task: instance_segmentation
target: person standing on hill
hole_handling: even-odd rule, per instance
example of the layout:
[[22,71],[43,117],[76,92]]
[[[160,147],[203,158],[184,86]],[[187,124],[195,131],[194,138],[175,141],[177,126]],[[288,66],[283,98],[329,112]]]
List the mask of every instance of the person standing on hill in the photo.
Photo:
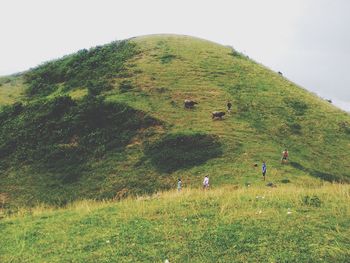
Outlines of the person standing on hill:
[[283,164],[284,163],[288,162],[288,158],[289,154],[287,149],[285,149],[282,153],[281,163]]
[[209,187],[209,177],[206,175],[203,181],[203,189],[208,189]]
[[262,173],[264,182],[265,180],[265,179],[267,168],[266,163],[264,160],[262,166]]
[[227,112],[230,113],[231,113],[232,104],[229,100],[227,103]]
[[180,192],[182,188],[182,183],[181,178],[178,178],[177,186],[177,190]]

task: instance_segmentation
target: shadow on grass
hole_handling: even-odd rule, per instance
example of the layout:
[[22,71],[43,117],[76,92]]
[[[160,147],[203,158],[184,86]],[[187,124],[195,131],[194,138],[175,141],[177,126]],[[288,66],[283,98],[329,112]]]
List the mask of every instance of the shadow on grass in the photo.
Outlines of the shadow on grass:
[[221,144],[216,136],[195,132],[190,132],[186,133],[181,133],[169,134],[162,138],[162,139],[151,145],[146,146],[145,151],[145,157],[151,161],[151,162],[159,171],[169,173],[180,169],[192,167],[203,163],[210,159],[218,157],[222,155]]
[[326,181],[333,182],[350,182],[350,180],[344,176],[341,176],[333,174],[323,172],[309,168],[303,166],[299,163],[295,162],[290,162],[290,165],[295,168],[302,171],[306,172],[315,177],[322,179]]
[[102,159],[108,153],[122,152],[127,144],[137,135],[139,130],[160,124],[160,122],[141,111],[136,110],[125,104],[119,103],[106,102],[103,97],[97,98],[89,96],[79,101],[74,101],[68,96],[62,96],[49,100],[39,100],[24,106],[12,105],[0,112],[0,120],[3,124],[0,133],[0,170],[5,170],[12,166],[30,165],[42,173],[48,173],[57,180],[69,184],[77,182],[88,166],[90,161]]

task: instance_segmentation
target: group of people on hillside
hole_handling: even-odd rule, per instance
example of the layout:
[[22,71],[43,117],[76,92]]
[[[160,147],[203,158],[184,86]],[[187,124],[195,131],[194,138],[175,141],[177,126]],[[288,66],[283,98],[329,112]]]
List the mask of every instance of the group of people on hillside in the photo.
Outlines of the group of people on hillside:
[[[285,149],[282,153],[281,164],[284,164],[288,162],[288,160],[289,154],[287,149]],[[263,161],[262,166],[262,171],[263,179],[265,182],[266,177],[267,169],[266,161]],[[209,178],[207,174],[204,178],[203,183],[203,189],[205,190],[209,188]],[[182,187],[182,182],[181,178],[178,178],[177,189],[179,191],[181,191]]]
[[[207,174],[204,178],[203,183],[203,189],[205,190],[209,188],[209,178]],[[181,178],[178,178],[177,189],[179,191],[181,191],[182,187],[182,182]]]
[[[288,162],[289,153],[288,152],[287,147],[282,153],[281,164],[284,164]],[[263,179],[265,182],[267,169],[266,161],[263,161],[262,166],[262,171]]]
[[[284,164],[288,162],[289,153],[288,152],[287,147],[282,153],[281,164]],[[262,171],[263,179],[265,182],[267,169],[266,161],[263,161],[262,166]]]

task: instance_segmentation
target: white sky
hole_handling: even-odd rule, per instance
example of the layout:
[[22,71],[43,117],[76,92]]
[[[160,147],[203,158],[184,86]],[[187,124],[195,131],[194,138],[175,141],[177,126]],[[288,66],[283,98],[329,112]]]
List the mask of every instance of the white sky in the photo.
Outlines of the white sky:
[[350,1],[346,0],[201,0],[119,0],[0,0],[0,75],[6,75],[25,70],[48,60],[57,58],[80,49],[134,36],[159,33],[170,33],[191,35],[211,40],[226,45],[230,45],[257,61],[277,71],[282,71],[287,78],[323,97],[331,99],[338,106],[350,111]]

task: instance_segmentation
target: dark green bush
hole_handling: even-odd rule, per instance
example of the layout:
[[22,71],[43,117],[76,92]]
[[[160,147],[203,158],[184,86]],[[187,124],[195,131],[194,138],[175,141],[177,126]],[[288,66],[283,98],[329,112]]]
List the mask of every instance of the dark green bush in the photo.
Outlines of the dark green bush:
[[131,91],[133,88],[133,86],[131,82],[129,81],[122,81],[119,87],[120,92],[123,93]]
[[110,80],[105,79],[101,79],[97,80],[90,80],[87,84],[88,90],[88,94],[92,96],[96,96],[101,94],[102,92],[107,91],[112,89],[113,87]]
[[7,120],[8,116],[15,117],[23,111],[23,105],[21,102],[17,102],[12,105],[7,105],[3,106],[0,110],[0,122],[1,124],[5,121]]
[[339,124],[340,129],[347,134],[349,134],[350,136],[350,123],[345,121],[341,122]]
[[319,197],[315,195],[311,196],[311,197],[307,195],[302,198],[302,202],[304,205],[316,207],[320,207],[322,203]]
[[205,162],[210,159],[220,156],[222,153],[221,144],[215,136],[206,134],[193,132],[194,133],[178,133],[166,135],[165,137],[153,144],[146,147],[145,152],[146,157],[150,159],[153,165],[154,165],[160,170],[164,172],[172,172],[179,169],[188,168]]
[[111,151],[121,151],[137,133],[139,129],[151,126],[160,122],[126,105],[109,102],[105,102],[102,98],[97,98],[93,96],[88,96],[83,100],[76,102],[66,95],[49,100],[38,100],[26,106],[15,104],[0,113],[2,128],[0,132],[0,170],[10,166],[17,166],[24,163],[32,165],[56,175],[65,182],[71,182],[77,179],[84,170],[84,166],[90,158],[99,158]]
[[289,127],[291,133],[293,134],[300,135],[302,130],[302,128],[300,124],[299,123],[291,122],[293,123],[288,123],[288,127]]
[[237,51],[232,47],[230,47],[231,49],[230,55],[237,58],[244,58],[245,56],[241,53]]
[[110,80],[124,72],[124,63],[137,53],[135,45],[128,41],[116,41],[106,45],[94,47],[88,50],[85,49],[57,60],[48,62],[32,70],[25,74],[25,80],[28,85],[27,95],[32,96],[45,96],[51,93],[57,89],[57,84],[63,83],[65,91],[77,88],[87,87],[92,94],[99,94],[103,91],[107,90],[111,88]]
[[170,63],[174,58],[175,60],[176,56],[172,54],[165,54],[161,56],[160,59],[161,63],[163,64]]
[[297,99],[285,99],[285,102],[287,106],[293,109],[295,115],[300,116],[304,115],[308,109],[309,108],[307,104],[304,102]]
[[290,183],[290,180],[286,178],[285,178],[281,180],[282,181],[280,182],[285,184]]

